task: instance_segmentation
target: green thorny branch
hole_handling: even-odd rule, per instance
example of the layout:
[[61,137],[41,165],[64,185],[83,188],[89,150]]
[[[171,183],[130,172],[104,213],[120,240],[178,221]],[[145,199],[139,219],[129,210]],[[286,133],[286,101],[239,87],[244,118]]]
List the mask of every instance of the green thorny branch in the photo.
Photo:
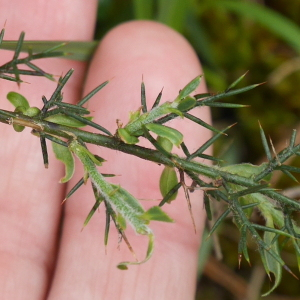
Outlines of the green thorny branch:
[[[103,201],[106,211],[105,246],[107,243],[111,219],[131,251],[135,255],[125,234],[126,222],[130,224],[136,232],[149,237],[148,249],[144,261],[122,262],[117,266],[121,269],[127,269],[127,265],[143,263],[149,259],[153,251],[154,236],[149,226],[151,220],[170,222],[174,221],[160,208],[166,203],[171,203],[176,197],[178,189],[184,188],[190,211],[192,217],[189,194],[198,188],[204,190],[204,203],[208,218],[211,219],[210,203],[214,200],[227,202],[227,209],[215,223],[209,235],[213,233],[223,220],[231,213],[234,221],[241,233],[238,249],[239,263],[243,255],[250,264],[247,248],[247,234],[256,243],[267,274],[273,273],[275,277],[274,286],[266,295],[277,287],[281,279],[282,267],[292,273],[280,256],[279,237],[284,238],[285,244],[289,239],[294,248],[300,269],[300,247],[299,243],[300,229],[292,220],[291,214],[300,209],[300,203],[283,195],[272,188],[268,182],[273,171],[278,169],[293,179],[293,172],[300,172],[299,168],[283,164],[291,156],[300,155],[300,145],[295,145],[296,131],[292,133],[289,144],[285,149],[272,157],[264,132],[261,127],[261,135],[268,162],[258,166],[243,164],[219,167],[217,158],[203,153],[232,126],[220,131],[188,112],[199,106],[220,107],[243,107],[243,105],[219,102],[223,98],[248,91],[260,85],[256,84],[235,90],[236,85],[242,80],[244,74],[223,92],[218,94],[198,94],[191,96],[200,83],[201,76],[196,77],[181,90],[175,100],[160,105],[161,91],[152,108],[147,108],[144,82],[141,86],[141,109],[131,113],[127,125],[118,127],[114,134],[93,121],[84,105],[96,93],[106,85],[108,81],[101,84],[75,105],[63,102],[62,90],[73,72],[71,69],[65,76],[59,79],[57,87],[49,100],[42,96],[43,108],[31,107],[26,99],[20,94],[13,92],[8,93],[7,98],[15,107],[14,111],[0,110],[0,122],[12,125],[15,130],[20,132],[26,127],[32,128],[32,132],[40,138],[44,164],[48,167],[48,158],[46,140],[51,140],[56,158],[63,161],[66,167],[66,175],[60,182],[68,182],[74,173],[74,155],[80,160],[84,167],[84,176],[68,194],[66,199],[90,179],[95,197],[95,203],[85,221],[85,226]],[[97,168],[105,160],[87,150],[87,144],[93,144],[127,153],[165,166],[160,179],[160,187],[163,198],[159,205],[144,211],[138,200],[123,188],[108,182],[106,178],[114,174],[101,174]],[[214,136],[192,153],[188,149],[180,132],[164,125],[168,121],[177,117],[186,118],[213,132]],[[16,67],[22,63],[32,67],[31,60],[41,57],[50,57],[64,54],[55,52],[51,49],[34,55],[30,53],[27,58],[22,60],[18,58],[24,36],[21,35],[12,61],[0,67],[0,77],[20,83],[20,75],[38,75],[53,78],[48,74],[35,66],[32,71],[23,71]],[[254,223],[249,219],[254,209],[258,210],[266,220],[265,227]],[[156,149],[145,148],[138,145],[140,137],[148,139]],[[214,166],[194,161],[198,157],[217,162]],[[184,157],[171,153],[173,145],[181,147]],[[90,125],[100,133],[91,133],[78,128]],[[189,188],[183,181],[185,176],[192,178],[192,184]],[[208,183],[199,178],[200,175],[210,179]],[[178,182],[176,169],[181,176]],[[156,134],[158,139],[154,139],[151,133]],[[15,74],[14,78],[4,74]],[[4,37],[1,32],[1,42]]]

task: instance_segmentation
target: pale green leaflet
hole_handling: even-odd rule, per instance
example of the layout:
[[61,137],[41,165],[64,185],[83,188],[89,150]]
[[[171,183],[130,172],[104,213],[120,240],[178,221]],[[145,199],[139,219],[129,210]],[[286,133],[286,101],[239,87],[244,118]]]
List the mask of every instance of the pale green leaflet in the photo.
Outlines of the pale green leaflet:
[[[170,189],[174,188],[178,183],[177,175],[174,167],[165,166],[160,177],[159,185],[161,194],[164,198],[165,200],[165,196],[172,190]],[[159,135],[157,139],[158,144],[164,148],[167,152],[171,152],[173,147],[173,143],[167,138],[163,137]],[[176,199],[178,192],[177,190],[172,196],[168,198],[167,203],[170,203],[171,201]]]
[[[7,98],[11,104],[15,107],[15,112],[31,117],[36,116],[40,113],[40,109],[36,107],[30,107],[29,103],[26,98],[22,95],[16,92],[10,92],[7,94]],[[25,129],[25,127],[21,125],[13,124],[14,131],[21,132]]]
[[85,180],[90,179],[97,190],[101,195],[121,217],[121,218],[129,223],[136,232],[137,234],[146,235],[148,236],[149,240],[147,252],[144,260],[132,262],[123,262],[118,265],[118,268],[123,269],[127,269],[127,265],[138,264],[146,262],[151,256],[153,252],[154,240],[153,232],[148,225],[150,220],[154,220],[168,222],[173,222],[173,220],[162,211],[160,207],[152,207],[146,213],[136,198],[134,198],[131,194],[121,187],[110,183],[105,180],[104,176],[99,173],[96,167],[94,156],[82,145],[75,139],[70,142],[68,147],[71,152],[76,155],[83,165],[84,167],[85,175],[84,176]]

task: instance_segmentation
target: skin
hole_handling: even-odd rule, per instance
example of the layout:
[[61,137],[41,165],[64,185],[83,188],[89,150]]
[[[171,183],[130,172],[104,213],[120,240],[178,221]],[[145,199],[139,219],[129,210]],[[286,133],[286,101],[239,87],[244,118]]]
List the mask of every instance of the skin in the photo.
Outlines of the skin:
[[[128,271],[120,271],[115,267],[119,262],[134,259],[123,242],[118,250],[118,234],[112,227],[107,248],[103,246],[103,234],[105,223],[105,209],[101,207],[86,228],[81,232],[84,221],[93,204],[92,190],[89,184],[78,191],[63,206],[59,205],[67,192],[82,175],[83,170],[77,160],[76,174],[67,187],[57,183],[64,174],[63,165],[54,159],[51,152],[49,170],[44,170],[38,141],[27,130],[20,134],[15,133],[12,127],[0,123],[1,142],[0,153],[1,179],[0,188],[0,299],[7,299],[152,299],[193,299],[195,291],[198,252],[205,217],[201,192],[192,193],[191,198],[197,230],[195,235],[183,193],[179,193],[177,200],[163,209],[177,222],[172,224],[154,222],[150,225],[155,235],[155,253],[149,262],[139,266],[131,266]],[[85,63],[57,59],[41,60],[38,65],[49,72],[60,75],[72,67],[76,72],[64,91],[64,97],[68,102],[75,103],[84,95],[108,78],[112,82],[91,100],[88,106],[95,116],[94,120],[114,133],[117,127],[116,118],[127,124],[129,111],[137,110],[140,105],[140,83],[143,76],[146,87],[149,108],[163,86],[163,102],[175,98],[181,88],[202,72],[200,64],[192,48],[180,35],[163,25],[152,22],[141,21],[122,24],[108,33],[101,42],[88,69]],[[6,39],[16,39],[22,30],[26,32],[26,39],[65,40],[92,40],[97,1],[72,1],[68,0],[34,1],[0,0],[2,24],[6,21]],[[122,186],[138,198],[155,200],[141,202],[145,209],[157,204],[160,198],[158,183],[162,167],[115,151],[91,146],[88,148],[107,160],[100,172],[119,174],[111,182]],[[41,107],[41,95],[49,98],[56,84],[45,79],[25,78],[31,84],[23,84],[19,90],[14,83],[0,81],[1,109],[13,109],[5,99],[8,91],[18,91],[28,98],[31,105]],[[177,119],[169,123],[185,135],[185,141],[192,152],[210,137],[208,131],[189,122]],[[140,260],[145,256],[147,241],[146,237],[136,236],[130,228],[126,234]],[[200,108],[194,114],[210,123],[209,110]],[[6,62],[12,54],[4,52],[0,63]],[[206,92],[203,82],[196,92]]]

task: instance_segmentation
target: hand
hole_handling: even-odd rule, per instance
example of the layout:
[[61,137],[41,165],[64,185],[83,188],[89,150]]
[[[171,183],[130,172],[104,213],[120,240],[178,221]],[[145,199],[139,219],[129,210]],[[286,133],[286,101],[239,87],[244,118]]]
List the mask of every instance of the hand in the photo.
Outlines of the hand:
[[[96,213],[86,228],[81,232],[84,221],[94,202],[90,186],[82,187],[61,207],[61,203],[66,193],[82,175],[82,167],[78,163],[74,180],[66,187],[57,183],[64,173],[63,166],[51,153],[49,169],[44,169],[38,139],[29,134],[28,129],[21,133],[15,133],[12,127],[2,124],[0,128],[1,137],[0,158],[1,173],[0,182],[0,241],[0,299],[56,299],[194,299],[198,253],[205,216],[201,194],[193,193],[191,200],[197,231],[195,235],[183,193],[170,205],[165,204],[164,209],[177,223],[170,224],[156,222],[150,223],[156,237],[154,256],[146,263],[139,266],[129,266],[129,271],[120,271],[115,267],[119,262],[133,258],[123,242],[119,248],[117,230],[111,229],[108,246],[105,251],[103,240],[105,221],[104,207],[100,205],[100,213]],[[76,69],[73,77],[64,90],[64,101],[74,103],[102,82],[110,80],[109,84],[90,101],[89,108],[95,116],[94,120],[113,132],[116,130],[116,118],[127,123],[129,111],[135,111],[140,105],[140,85],[143,75],[149,108],[163,86],[163,101],[174,99],[181,88],[202,71],[195,53],[181,36],[163,25],[152,22],[140,21],[123,24],[109,32],[101,42],[87,72],[85,63],[59,59],[42,60],[38,65],[50,73],[59,75],[72,68]],[[6,39],[17,39],[21,31],[25,31],[27,40],[92,40],[97,1],[71,1],[67,0],[33,1],[0,0],[1,14],[5,19],[0,20],[2,25],[6,19]],[[100,172],[118,173],[113,182],[121,185],[138,198],[147,199],[161,199],[158,187],[158,179],[163,167],[112,150],[90,146],[91,150],[107,160]],[[27,97],[31,105],[41,107],[42,94],[49,98],[56,85],[45,78],[25,78],[30,84],[22,83],[20,90],[15,83],[0,80],[1,109],[13,109],[5,100],[7,92],[15,90]],[[190,148],[195,149],[209,138],[209,132],[184,120],[175,120],[170,123],[182,132]],[[129,229],[127,235],[139,259],[145,256],[147,241],[141,236],[137,236]],[[209,110],[201,108],[195,114],[210,123]],[[146,208],[154,205],[152,201],[142,201],[142,205]],[[3,64],[11,57],[11,52],[1,58]],[[202,83],[197,92],[205,92],[205,87]]]

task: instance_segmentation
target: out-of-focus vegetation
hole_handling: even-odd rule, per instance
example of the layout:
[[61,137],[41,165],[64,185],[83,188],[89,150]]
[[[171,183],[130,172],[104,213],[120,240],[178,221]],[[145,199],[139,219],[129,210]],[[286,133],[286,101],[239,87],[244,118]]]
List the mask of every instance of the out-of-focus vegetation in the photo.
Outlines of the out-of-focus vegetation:
[[[262,82],[267,82],[258,88],[240,96],[232,97],[228,100],[233,103],[250,104],[249,108],[235,109],[220,109],[216,108],[212,110],[215,126],[222,128],[235,122],[239,122],[231,131],[228,137],[224,137],[215,148],[215,152],[222,156],[227,163],[249,162],[258,163],[265,159],[259,133],[258,119],[267,134],[271,137],[276,151],[280,151],[287,143],[287,138],[293,128],[299,128],[300,98],[300,0],[238,0],[234,1],[220,0],[109,0],[100,0],[96,33],[96,38],[100,39],[112,27],[125,21],[136,19],[152,19],[166,24],[183,34],[195,48],[203,64],[206,81],[210,91],[216,93],[222,91],[237,78],[248,70],[250,71],[239,86]],[[223,262],[210,259],[199,281],[197,299],[245,299],[247,293],[249,300],[259,299],[261,292],[261,282],[264,282],[263,291],[271,285],[259,265],[258,253],[254,247],[251,256],[252,268],[242,261],[241,270],[238,270],[237,248],[238,232],[230,219],[219,232]],[[266,299],[283,299],[287,296],[300,300],[300,283],[285,272],[279,289]],[[299,274],[293,256],[289,252],[289,245],[285,245],[285,258],[290,266],[295,266],[294,273]],[[274,181],[279,188],[286,188],[287,184],[291,185],[290,179],[274,177]],[[205,246],[203,251],[209,252],[211,248]],[[300,162],[293,161],[294,165],[300,165]],[[200,260],[199,266],[203,269],[203,264]],[[204,252],[200,258],[206,257]],[[257,216],[258,223],[261,216]],[[215,208],[217,214],[219,208]]]

